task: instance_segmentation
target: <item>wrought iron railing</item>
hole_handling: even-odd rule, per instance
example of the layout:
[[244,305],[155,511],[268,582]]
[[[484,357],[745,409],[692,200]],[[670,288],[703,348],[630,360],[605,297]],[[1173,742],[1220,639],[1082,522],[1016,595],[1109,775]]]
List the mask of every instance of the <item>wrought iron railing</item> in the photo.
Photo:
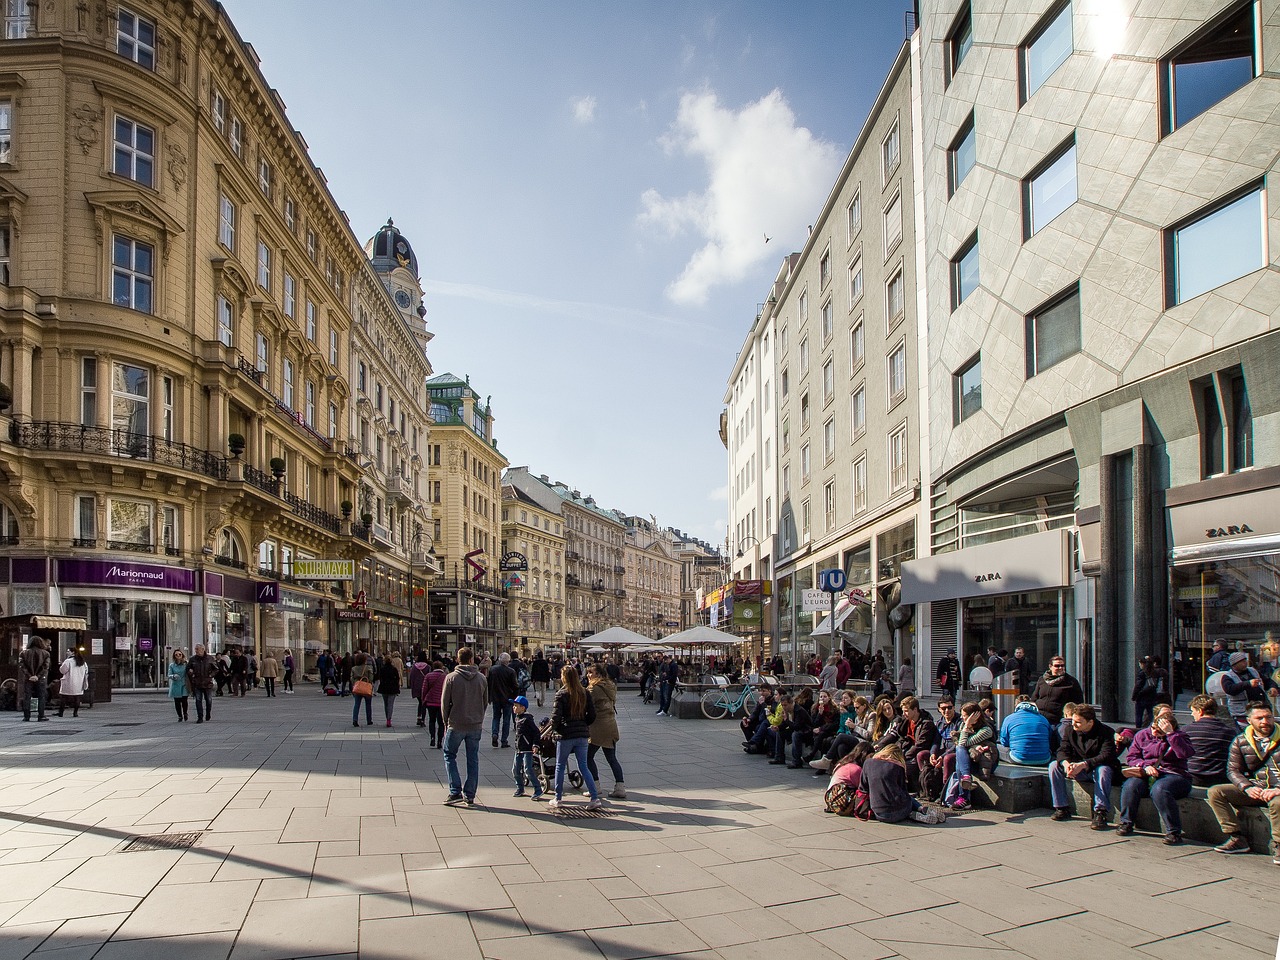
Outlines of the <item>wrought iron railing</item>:
[[115,550],[125,552],[138,552],[153,553],[155,549],[153,544],[142,542],[133,542],[108,540],[106,545],[108,550]]
[[317,431],[307,423],[303,414],[295,410],[271,390],[268,381],[265,371],[259,370],[242,355],[237,361],[237,368],[239,372],[254,383],[273,398],[278,409],[326,449],[333,449],[333,442],[327,437]]
[[125,430],[51,421],[15,421],[11,426],[11,439],[16,445],[31,449],[108,456],[124,459],[144,461],[199,473],[221,481],[228,478],[228,462],[223,458],[204,450],[162,438]]
[[245,570],[247,566],[246,562],[223,555],[214,556],[214,563],[220,565],[230,567],[241,570]]
[[243,476],[247,483],[273,495],[278,495],[279,481],[273,477],[247,464],[243,468]]
[[295,514],[316,525],[325,528],[336,535],[340,529],[340,521],[338,517],[320,508],[285,490],[280,495],[285,502],[289,504]]
[[70,545],[74,548],[97,548],[97,538],[73,538]]
[[0,537],[0,546],[17,546],[19,543],[19,536],[15,535],[4,535]]

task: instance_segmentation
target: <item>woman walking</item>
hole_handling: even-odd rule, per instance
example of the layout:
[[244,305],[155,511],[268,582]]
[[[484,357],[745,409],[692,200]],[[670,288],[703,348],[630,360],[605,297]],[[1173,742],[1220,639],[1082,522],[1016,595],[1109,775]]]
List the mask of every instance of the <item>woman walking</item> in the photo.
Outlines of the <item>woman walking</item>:
[[379,690],[383,700],[386,726],[391,727],[395,701],[401,690],[401,673],[396,664],[398,657],[385,659],[382,663],[378,674]]
[[293,687],[294,661],[291,651],[286,649],[283,659],[283,689],[286,694],[293,694]]
[[441,698],[446,675],[442,661],[434,660],[431,666],[431,670],[424,675],[422,685],[422,703],[425,708],[429,732],[432,746],[438,749],[442,748],[445,731],[445,727],[441,711]]
[[267,697],[276,697],[275,684],[280,672],[279,663],[271,651],[267,649],[260,665],[260,674]]
[[587,810],[599,810],[602,806],[596,783],[587,764],[587,756],[590,727],[595,718],[595,711],[591,695],[583,686],[575,666],[567,665],[562,668],[560,676],[561,685],[554,698],[552,720],[552,729],[558,736],[555,775],[555,796],[547,809],[556,814],[561,808],[563,787],[569,756],[574,756],[590,797]]
[[372,703],[374,670],[368,661],[368,655],[361,651],[355,657],[351,671],[353,707],[352,715],[353,721],[353,726],[358,727],[360,707],[363,701],[365,709],[366,725],[372,725]]
[[626,800],[626,795],[623,770],[616,756],[616,745],[620,738],[616,716],[617,689],[613,681],[608,678],[606,669],[596,662],[588,667],[589,692],[595,711],[595,720],[590,724],[587,763],[589,772],[598,785],[600,779],[595,760],[596,753],[603,749],[605,758],[615,779],[615,785],[609,797]]
[[58,716],[63,716],[65,708],[69,703],[73,710],[73,717],[77,717],[81,697],[88,688],[88,665],[81,650],[77,649],[60,664],[61,679],[59,689],[60,702]]
[[188,717],[188,713],[190,690],[187,674],[187,659],[185,653],[182,649],[175,649],[172,654],[172,661],[168,667],[167,674],[169,682],[169,696],[173,701],[179,722],[186,721]]

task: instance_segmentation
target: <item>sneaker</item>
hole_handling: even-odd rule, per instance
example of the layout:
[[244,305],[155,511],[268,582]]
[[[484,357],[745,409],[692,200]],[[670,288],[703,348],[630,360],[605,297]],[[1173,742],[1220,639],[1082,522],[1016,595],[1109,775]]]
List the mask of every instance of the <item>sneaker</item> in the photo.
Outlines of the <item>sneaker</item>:
[[966,810],[972,809],[972,804],[965,798],[962,797],[955,800],[951,805],[951,809],[962,812]]
[[1054,821],[1067,821],[1071,819],[1071,815],[1069,809],[1065,807],[1060,807],[1055,809],[1051,819]]
[[809,762],[809,766],[815,770],[820,771],[830,771],[833,762],[825,757]]
[[660,710],[658,710],[655,715],[658,716],[664,716],[666,715],[664,711]]
[[913,811],[910,816],[912,820],[923,824],[934,825],[944,823],[946,818],[945,813],[941,810],[935,807],[926,807],[919,810]]
[[587,811],[593,811],[602,809],[604,805],[601,799],[597,798],[589,801],[586,806]]
[[467,807],[473,807],[477,805],[477,800],[473,797],[467,797],[464,802]]
[[465,799],[461,792],[456,794],[451,794],[445,799],[444,804],[447,805],[455,805],[464,801]]
[[1092,817],[1090,827],[1094,830],[1100,831],[1109,829],[1110,825],[1109,818],[1109,812],[1100,808],[1095,808]]
[[1249,843],[1245,837],[1241,835],[1236,834],[1228,837],[1224,843],[1214,847],[1214,851],[1224,854],[1231,854],[1246,853],[1250,852],[1250,847]]
[[537,802],[543,802],[549,800],[548,796],[544,793],[535,793],[531,798],[532,801]]
[[523,797],[527,795],[525,791],[521,789],[514,792],[512,797]]
[[[1280,853],[1279,851],[1273,859],[1273,865],[1280,866]],[[1180,843],[1180,837],[1179,840]]]
[[553,814],[557,814],[561,811],[562,807],[561,801],[553,799],[548,802],[547,810]]
[[1121,821],[1117,826],[1117,836],[1130,836],[1134,831],[1134,826],[1132,823]]
[[[1171,832],[1164,835],[1163,844],[1170,846],[1175,846],[1180,845],[1184,842],[1180,832]],[[1280,860],[1275,861],[1280,863]]]
[[624,784],[620,782],[615,784],[615,786],[609,795],[613,799],[626,800],[627,796]]
[[499,742],[497,737],[493,737],[491,744],[493,748],[497,748],[499,746]]

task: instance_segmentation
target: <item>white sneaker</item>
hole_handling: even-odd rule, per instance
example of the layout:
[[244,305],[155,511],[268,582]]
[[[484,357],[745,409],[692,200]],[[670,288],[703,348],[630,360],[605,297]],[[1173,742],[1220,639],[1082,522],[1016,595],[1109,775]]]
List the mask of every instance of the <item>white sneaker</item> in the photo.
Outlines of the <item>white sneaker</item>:
[[593,811],[602,809],[604,805],[602,800],[597,798],[588,802],[585,808],[589,811]]
[[547,803],[547,810],[552,813],[555,814],[560,812],[562,808],[562,804],[560,800],[553,799]]
[[945,813],[941,810],[935,807],[926,807],[919,810],[914,811],[910,814],[912,820],[924,824],[935,825],[944,823],[946,819]]
[[829,771],[833,762],[825,757],[822,757],[814,761],[810,761],[809,766],[813,769],[820,771]]

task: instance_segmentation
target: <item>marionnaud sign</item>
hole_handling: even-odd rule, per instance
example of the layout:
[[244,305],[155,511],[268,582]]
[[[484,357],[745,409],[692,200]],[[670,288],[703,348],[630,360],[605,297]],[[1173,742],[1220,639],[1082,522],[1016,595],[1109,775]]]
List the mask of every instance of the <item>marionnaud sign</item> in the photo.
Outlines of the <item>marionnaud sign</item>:
[[528,570],[528,563],[525,554],[513,551],[502,554],[500,561],[499,570],[503,572],[522,572]]
[[354,581],[354,560],[294,559],[292,567],[292,573],[295,578],[302,580],[325,581]]
[[66,584],[124,586],[191,593],[195,591],[195,576],[193,571],[171,566],[123,561],[84,559],[58,559],[57,563],[58,583]]

